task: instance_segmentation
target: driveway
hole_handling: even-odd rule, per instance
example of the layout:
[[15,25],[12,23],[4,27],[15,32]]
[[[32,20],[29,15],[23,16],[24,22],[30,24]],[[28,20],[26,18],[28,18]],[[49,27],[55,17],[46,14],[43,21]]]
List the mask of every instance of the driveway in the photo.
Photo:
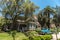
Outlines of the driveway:
[[[52,40],[56,40],[56,34],[52,34],[52,38],[53,36]],[[60,31],[57,35],[57,38],[60,39]]]

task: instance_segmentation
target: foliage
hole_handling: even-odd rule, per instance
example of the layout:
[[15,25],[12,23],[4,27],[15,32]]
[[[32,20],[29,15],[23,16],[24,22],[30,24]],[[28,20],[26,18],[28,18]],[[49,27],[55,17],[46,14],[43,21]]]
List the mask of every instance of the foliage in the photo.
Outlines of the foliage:
[[60,32],[60,28],[58,28],[57,31]]
[[51,40],[52,38],[52,36],[50,35],[43,35],[42,37],[41,35],[41,40]]
[[38,35],[29,37],[30,39],[31,40],[51,40],[52,38],[52,36],[51,35],[47,35],[37,36]]
[[37,34],[39,34],[35,31],[30,31],[26,32],[27,37],[28,36],[31,36]]
[[35,31],[30,31],[26,34],[28,34],[29,40],[51,40],[52,38],[52,36],[50,35],[40,35]]
[[47,7],[43,9],[43,10],[39,12],[38,17],[38,21],[41,25],[43,27],[44,26],[49,27],[50,23],[53,23],[49,21],[51,21],[50,15],[54,15],[52,16],[56,15],[56,11],[54,10],[49,6],[47,6]]
[[55,31],[55,28],[51,28],[50,31],[53,32]]
[[5,18],[7,19],[11,19],[15,21],[16,21],[17,17],[18,17],[22,14],[24,14],[24,18],[26,16],[30,16],[30,13],[32,15],[34,11],[38,8],[35,4],[34,6],[34,2],[33,4],[30,0],[15,0],[11,1],[13,0],[7,0],[9,1],[6,0],[6,3],[5,1],[1,1],[4,2],[6,5],[7,6],[3,9],[2,14],[4,14]]
[[40,36],[32,36],[28,38],[30,39],[28,40],[41,40]]
[[58,32],[60,32],[60,28],[57,28],[57,30],[54,28],[50,28],[50,31],[53,33],[57,31]]
[[40,29],[36,29],[36,32],[40,33],[41,31],[41,29],[39,30]]
[[5,18],[1,17],[0,18],[0,27],[4,25],[5,23]]
[[[17,20],[22,20],[22,19],[26,22],[25,20],[27,20],[27,18],[32,16],[36,9],[37,11],[38,7],[39,6],[37,6],[32,2],[29,0],[4,0],[0,1],[3,2],[0,4],[5,6],[2,8],[2,11],[0,11],[3,15],[5,17],[6,23],[6,25],[8,20],[11,22],[8,22],[13,24],[12,27],[16,28],[13,26],[16,26],[17,22]],[[21,18],[21,13],[23,16],[23,18]]]

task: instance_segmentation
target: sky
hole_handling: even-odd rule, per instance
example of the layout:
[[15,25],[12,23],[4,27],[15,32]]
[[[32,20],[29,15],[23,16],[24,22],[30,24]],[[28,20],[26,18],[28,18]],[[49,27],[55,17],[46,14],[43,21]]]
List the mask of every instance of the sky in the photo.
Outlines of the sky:
[[[55,7],[57,6],[55,5],[60,6],[60,0],[32,0],[30,1],[35,3],[34,4],[40,7],[40,10],[44,8],[49,5],[49,6],[54,7]],[[38,13],[38,12],[39,11],[35,12]],[[1,13],[0,15],[1,17]],[[1,9],[1,8],[0,7],[0,9]]]
[[[38,14],[38,12],[43,9],[47,6],[56,7],[56,6],[60,6],[60,0],[31,0],[34,4],[40,7],[40,10],[39,10],[35,13]],[[53,17],[52,14],[51,17]]]
[[[46,6],[57,7],[55,6],[60,6],[60,0],[32,0],[30,1],[34,2],[34,4],[40,7],[40,10],[44,9]],[[53,15],[50,15],[50,18],[53,18]],[[36,12],[36,13],[37,14],[39,11]]]
[[49,5],[49,6],[54,7],[55,7],[57,6],[55,5],[60,6],[60,0],[30,0],[35,3],[34,4],[40,7],[40,9],[42,9]]

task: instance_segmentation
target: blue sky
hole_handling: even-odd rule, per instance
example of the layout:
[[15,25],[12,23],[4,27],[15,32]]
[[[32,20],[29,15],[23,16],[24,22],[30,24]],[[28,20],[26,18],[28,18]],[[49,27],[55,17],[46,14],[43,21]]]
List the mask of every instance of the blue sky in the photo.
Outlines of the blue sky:
[[[40,7],[40,9],[44,9],[45,7],[49,5],[49,6],[53,7],[60,6],[60,0],[30,0],[35,3],[34,4]],[[52,15],[49,17],[52,18],[54,16]],[[36,12],[36,13],[37,14],[39,11]]]
[[60,0],[30,0],[35,3],[34,4],[40,7],[40,9],[42,9],[46,7],[48,5],[52,7],[56,7],[57,6],[55,5],[60,6]]
[[[34,4],[40,7],[40,9],[42,9],[49,5],[49,6],[54,7],[55,7],[57,6],[55,5],[60,6],[60,0],[30,0],[35,3]],[[1,7],[0,9],[1,11]],[[1,17],[1,13],[0,15]],[[37,13],[37,12],[36,11],[36,13]]]
[[[46,6],[57,7],[55,6],[60,6],[60,0],[31,0],[34,4],[40,7],[40,10],[45,8]],[[36,15],[39,11],[39,10],[36,12]],[[52,16],[51,15],[51,17],[52,17]]]

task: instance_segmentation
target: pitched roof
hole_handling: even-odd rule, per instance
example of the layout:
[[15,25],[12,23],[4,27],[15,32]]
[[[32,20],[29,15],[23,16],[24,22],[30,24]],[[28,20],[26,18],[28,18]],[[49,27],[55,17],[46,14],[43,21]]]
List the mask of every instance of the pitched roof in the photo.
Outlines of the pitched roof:
[[27,18],[26,22],[27,21],[38,21],[37,16],[33,15],[32,17]]

